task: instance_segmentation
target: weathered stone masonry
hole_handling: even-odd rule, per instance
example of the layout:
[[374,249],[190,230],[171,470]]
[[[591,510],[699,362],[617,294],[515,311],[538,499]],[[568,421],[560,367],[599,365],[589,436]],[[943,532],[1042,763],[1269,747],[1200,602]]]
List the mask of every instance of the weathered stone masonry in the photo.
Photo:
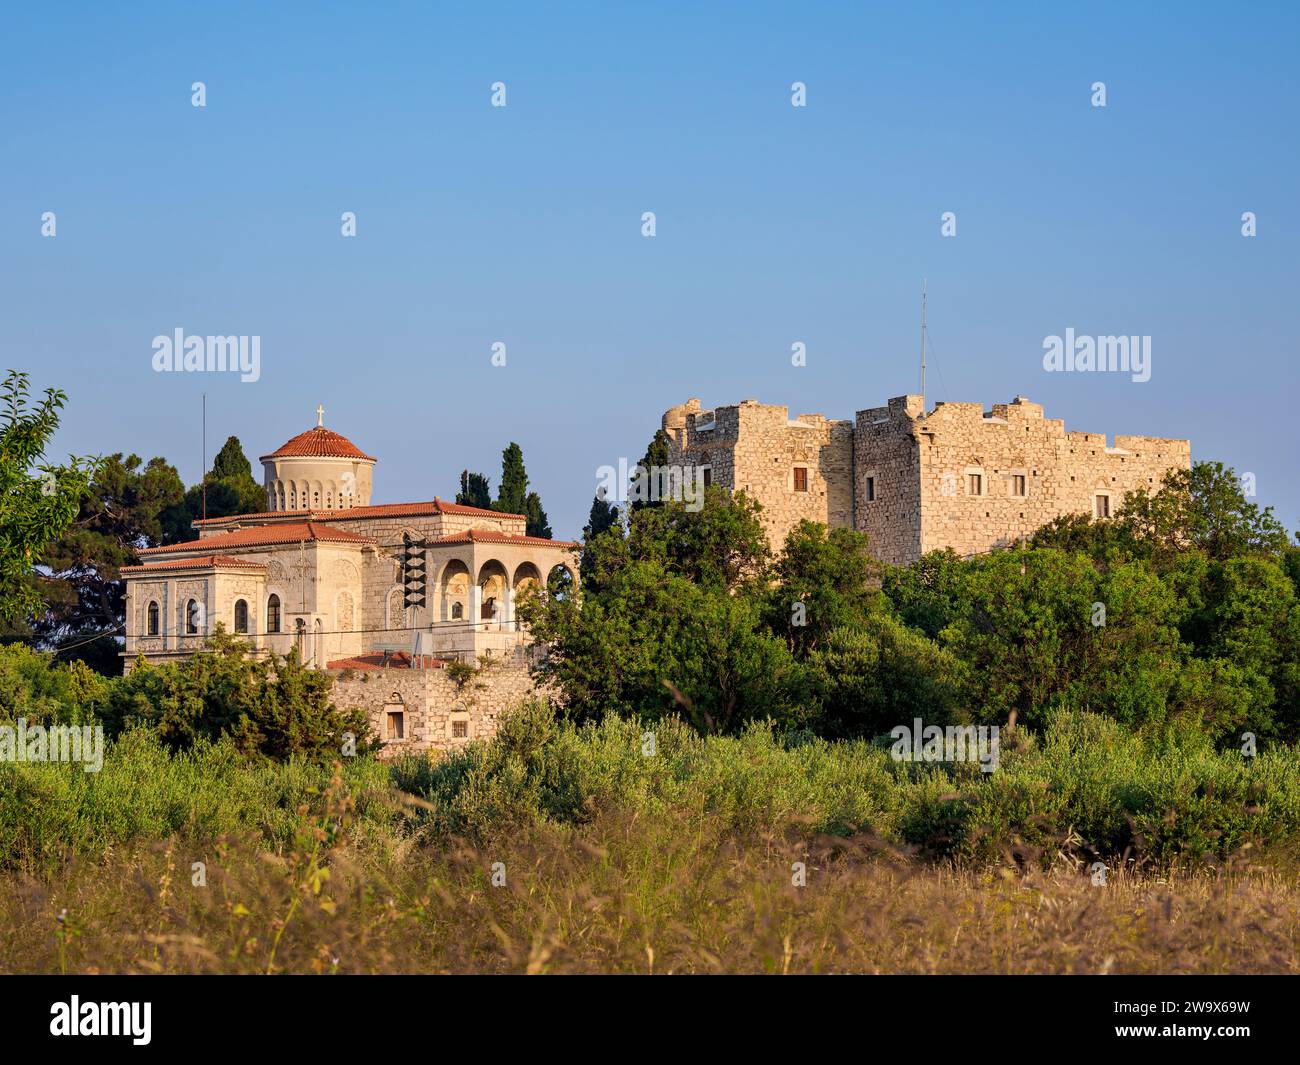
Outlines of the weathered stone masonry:
[[1065,431],[1064,421],[1045,419],[1042,406],[1021,397],[985,412],[981,404],[940,403],[927,413],[921,396],[891,398],[886,406],[859,411],[853,423],[806,414],[790,419],[787,407],[763,405],[751,400],[706,412],[695,398],[664,413],[663,427],[670,439],[670,463],[706,465],[712,483],[749,494],[760,503],[773,547],[779,549],[790,529],[802,518],[866,533],[873,556],[894,564],[908,564],[930,550],[950,548],[965,556],[1013,543],[1059,515],[1082,512],[1106,519],[1117,511],[1127,490],[1158,489],[1167,470],[1190,467],[1189,441],[1139,436],[1117,436],[1109,447],[1104,434]]
[[494,735],[500,716],[534,695],[545,699],[549,693],[536,687],[529,674],[524,653],[484,657],[488,664],[459,684],[443,663],[431,668],[348,668],[327,670],[334,678],[333,701],[341,708],[361,708],[366,712],[370,727],[383,744],[383,756],[429,749],[450,749]]

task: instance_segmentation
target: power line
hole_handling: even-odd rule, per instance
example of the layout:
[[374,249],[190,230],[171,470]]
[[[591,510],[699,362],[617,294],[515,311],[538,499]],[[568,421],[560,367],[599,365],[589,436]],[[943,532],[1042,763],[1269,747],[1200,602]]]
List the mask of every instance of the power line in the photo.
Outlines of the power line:
[[[304,628],[303,635],[365,635],[381,633],[397,633],[462,631],[476,628],[480,631],[493,631],[482,627],[508,623],[484,619],[478,623],[470,620],[429,623],[423,626],[419,625],[365,629],[331,630]],[[136,633],[134,639],[160,639],[165,636],[173,636],[186,639],[196,639],[213,633],[180,633],[166,632],[153,635]],[[283,629],[277,632],[238,633],[226,629],[228,635],[247,636],[280,636],[297,637],[297,631]],[[116,630],[107,630],[102,636]],[[497,631],[521,631],[517,629]]]

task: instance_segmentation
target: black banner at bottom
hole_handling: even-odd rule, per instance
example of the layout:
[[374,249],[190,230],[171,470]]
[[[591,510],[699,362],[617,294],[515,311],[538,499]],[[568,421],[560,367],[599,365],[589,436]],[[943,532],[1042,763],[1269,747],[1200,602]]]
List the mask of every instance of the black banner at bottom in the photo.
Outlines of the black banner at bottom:
[[468,1041],[493,1054],[518,1048],[534,1054],[540,1044],[579,1038],[590,1045],[654,1044],[654,1028],[668,1026],[674,1051],[731,1050],[748,1034],[762,1039],[767,1050],[807,1052],[811,1025],[861,1026],[863,1039],[886,1035],[923,1042],[927,1050],[990,1047],[989,1040],[1049,1038],[1084,1047],[1163,1044],[1184,1051],[1195,1044],[1226,1053],[1236,1043],[1257,1050],[1287,1047],[1295,1027],[1294,984],[1273,977],[1018,977],[962,976],[864,977],[570,977],[566,978],[397,976],[347,977],[98,977],[9,977],[0,982],[6,1008],[6,1046],[90,1054],[111,1044],[125,1053],[294,1049],[325,1044],[332,1051],[377,1050],[376,1039],[404,1026],[410,1039],[427,1038],[432,1020],[440,1042]]

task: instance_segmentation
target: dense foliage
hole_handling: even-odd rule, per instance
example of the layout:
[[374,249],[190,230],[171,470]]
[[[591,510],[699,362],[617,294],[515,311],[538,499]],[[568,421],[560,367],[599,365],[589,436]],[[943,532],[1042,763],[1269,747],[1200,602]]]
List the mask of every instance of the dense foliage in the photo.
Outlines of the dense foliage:
[[1133,731],[1190,731],[1235,746],[1247,732],[1259,739],[1294,741],[1300,734],[1300,558],[1271,513],[1246,501],[1232,473],[1216,463],[1172,473],[1156,493],[1130,493],[1114,521],[1058,518],[1025,544],[966,559],[938,551],[903,569],[872,562],[863,534],[803,522],[792,531],[775,560],[764,535],[759,506],[744,495],[710,488],[702,511],[671,501],[629,511],[626,523],[589,524],[580,597],[531,599],[519,611],[550,650],[537,672],[561,691],[566,713],[580,721],[635,714],[650,721],[676,712],[707,732],[729,733],[756,719],[829,737],[872,737],[919,716],[930,724],[1018,722],[1036,729],[1060,708],[1105,715]]
[[332,677],[302,664],[293,650],[288,657],[253,658],[246,645],[217,627],[205,650],[175,664],[151,665],[141,659],[127,675],[104,679],[78,660],[64,667],[49,655],[18,646],[0,647],[0,724],[11,724],[24,717],[29,724],[101,723],[110,737],[142,729],[173,750],[187,750],[200,743],[227,739],[238,752],[281,760],[296,758],[324,764],[349,752],[364,752],[373,745],[365,715],[360,709],[339,709],[332,701]]
[[45,563],[50,543],[70,527],[77,516],[79,503],[94,469],[93,460],[72,458],[66,466],[49,463],[45,453],[59,422],[58,413],[66,401],[66,394],[50,388],[35,407],[29,406],[29,375],[11,370],[0,384],[0,621],[12,625],[40,608],[41,597],[36,587],[37,567]]
[[[732,736],[706,736],[676,718],[649,725],[616,717],[579,727],[535,702],[506,716],[496,737],[437,760],[414,754],[387,766],[364,754],[340,760],[358,808],[360,833],[391,852],[424,842],[443,850],[456,837],[486,844],[529,828],[582,825],[604,815],[751,836],[756,833],[866,834],[883,844],[975,864],[1012,860],[1126,861],[1156,868],[1226,859],[1250,844],[1259,857],[1273,853],[1284,867],[1300,831],[1300,788],[1295,747],[1276,747],[1251,760],[1190,735],[1175,741],[1136,736],[1117,723],[1094,715],[1060,711],[1037,734],[1025,733],[1007,747],[999,772],[985,775],[972,765],[926,766],[895,762],[880,743],[783,738],[768,724],[750,724]],[[0,867],[32,872],[53,867],[67,854],[96,858],[116,848],[173,836],[201,841],[256,831],[271,848],[291,844],[296,812],[324,792],[331,769],[297,756],[279,762],[245,757],[232,735],[173,749],[146,726],[110,741],[100,774],[54,763],[0,764]],[[647,727],[656,739],[653,754],[646,755]]]

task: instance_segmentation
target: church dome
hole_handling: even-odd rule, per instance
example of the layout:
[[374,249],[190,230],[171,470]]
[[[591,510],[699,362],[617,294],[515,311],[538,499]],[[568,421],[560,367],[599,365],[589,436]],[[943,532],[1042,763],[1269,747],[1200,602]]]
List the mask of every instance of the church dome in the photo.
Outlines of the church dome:
[[364,453],[345,436],[319,425],[292,438],[275,451],[262,457],[261,461],[293,457],[312,458],[347,458],[375,462],[375,458]]
[[323,427],[324,409],[318,406],[316,426],[293,437],[275,451],[260,457],[265,473],[264,480],[269,511],[330,510],[369,505],[370,501],[373,468],[377,460],[361,450],[345,436]]

